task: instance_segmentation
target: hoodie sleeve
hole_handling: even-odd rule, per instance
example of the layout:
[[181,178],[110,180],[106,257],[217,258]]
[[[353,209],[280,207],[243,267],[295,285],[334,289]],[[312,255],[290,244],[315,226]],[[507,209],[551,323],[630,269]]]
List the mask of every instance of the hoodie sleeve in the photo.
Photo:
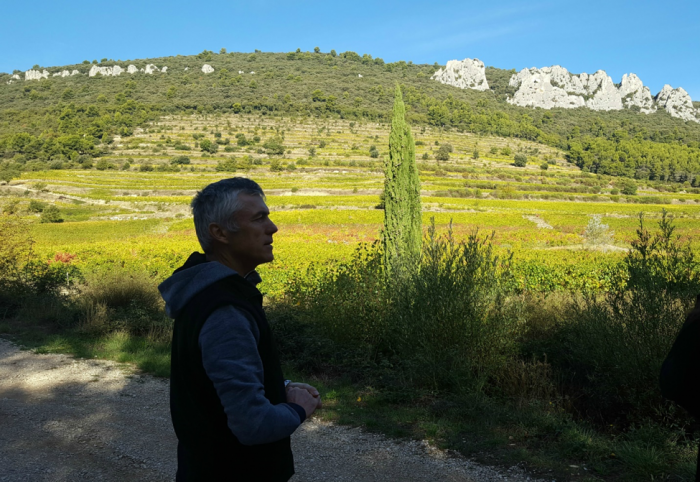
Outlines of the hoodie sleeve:
[[257,347],[259,336],[259,331],[254,319],[233,307],[223,307],[212,313],[205,323],[200,333],[199,342],[202,352],[203,364],[207,375],[212,381],[226,413],[229,428],[243,445],[253,445],[273,442],[290,436],[305,419],[305,411],[300,405],[287,403],[274,405],[265,397],[263,377],[263,368]]

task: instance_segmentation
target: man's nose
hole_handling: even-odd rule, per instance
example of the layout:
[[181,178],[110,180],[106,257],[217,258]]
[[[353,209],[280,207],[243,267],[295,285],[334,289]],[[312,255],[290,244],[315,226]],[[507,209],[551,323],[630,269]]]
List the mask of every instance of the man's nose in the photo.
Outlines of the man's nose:
[[278,230],[277,226],[274,224],[275,223],[271,221],[269,222],[268,233],[271,235],[277,232]]

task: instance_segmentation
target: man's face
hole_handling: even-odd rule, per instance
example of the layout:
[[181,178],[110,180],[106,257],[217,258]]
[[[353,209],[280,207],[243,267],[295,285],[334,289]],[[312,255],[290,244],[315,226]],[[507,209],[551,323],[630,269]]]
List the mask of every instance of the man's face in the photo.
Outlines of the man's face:
[[272,241],[273,243],[273,234],[279,230],[269,217],[269,210],[264,201],[260,196],[240,194],[238,199],[242,204],[242,208],[235,214],[235,221],[239,228],[237,232],[225,232],[228,240],[227,254],[233,258],[241,269],[246,270],[240,274],[244,275],[251,271],[261,264],[270,262],[274,260]]

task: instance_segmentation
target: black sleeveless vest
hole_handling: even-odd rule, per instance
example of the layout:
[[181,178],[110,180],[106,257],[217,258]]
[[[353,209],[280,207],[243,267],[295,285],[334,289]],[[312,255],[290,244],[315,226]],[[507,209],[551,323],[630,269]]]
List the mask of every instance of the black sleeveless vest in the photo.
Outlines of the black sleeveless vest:
[[[190,300],[174,323],[171,362],[170,406],[173,425],[179,441],[177,481],[271,481],[286,481],[295,473],[289,437],[272,443],[249,446],[241,444],[229,429],[225,412],[213,384],[206,374],[199,345],[199,334],[207,318],[218,308],[232,306],[251,315],[257,324],[260,333],[258,349],[263,366],[265,396],[274,404],[286,403],[284,380],[271,331],[262,307],[262,296],[255,286],[237,274],[210,285]],[[179,271],[207,261],[203,255],[195,252]]]

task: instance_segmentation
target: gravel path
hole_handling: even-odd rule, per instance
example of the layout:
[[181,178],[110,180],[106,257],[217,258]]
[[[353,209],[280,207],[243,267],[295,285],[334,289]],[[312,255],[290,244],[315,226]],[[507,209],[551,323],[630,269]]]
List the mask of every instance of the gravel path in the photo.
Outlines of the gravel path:
[[[174,477],[176,440],[171,425],[168,406],[168,380],[136,374],[131,368],[108,361],[79,360],[63,355],[42,355],[18,349],[15,345],[0,339],[0,482],[49,481],[172,481]],[[359,430],[309,420],[292,437],[297,469],[293,482],[337,481],[449,481],[480,482],[503,481],[523,482],[533,480],[516,469],[500,472],[433,448],[422,442],[398,442]]]

